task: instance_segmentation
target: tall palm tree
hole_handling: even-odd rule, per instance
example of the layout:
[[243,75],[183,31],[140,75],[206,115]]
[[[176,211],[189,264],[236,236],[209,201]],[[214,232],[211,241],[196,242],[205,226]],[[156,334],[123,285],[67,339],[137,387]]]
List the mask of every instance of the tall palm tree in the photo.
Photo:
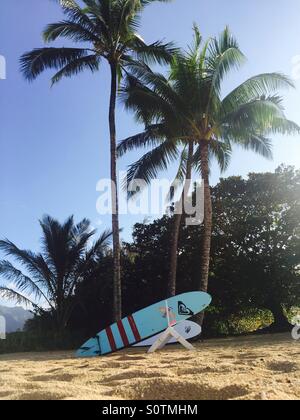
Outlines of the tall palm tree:
[[[168,77],[155,73],[140,66],[136,66],[134,75],[129,76],[123,92],[123,99],[127,107],[135,112],[137,119],[145,125],[145,131],[121,142],[119,146],[119,154],[121,155],[132,149],[151,146],[152,150],[131,166],[128,171],[128,182],[140,177],[148,183],[157,176],[159,170],[168,168],[170,162],[178,160],[178,146],[188,144],[193,151],[190,160],[194,169],[201,173],[204,184],[204,217],[203,240],[199,289],[207,292],[208,284],[212,224],[212,209],[209,179],[211,157],[216,157],[222,171],[226,168],[231,158],[232,146],[236,144],[268,158],[272,156],[270,135],[279,133],[288,134],[299,132],[299,127],[294,123],[286,119],[283,111],[282,100],[276,93],[279,89],[293,86],[292,82],[282,74],[274,73],[257,75],[244,82],[225,97],[221,95],[222,82],[230,70],[240,67],[245,59],[235,39],[227,27],[218,38],[209,39],[204,44],[198,28],[195,25],[194,30],[194,43],[188,51],[175,57]],[[169,293],[174,294],[176,284],[177,246],[180,223],[180,215],[175,220],[170,265]],[[190,167],[186,172],[185,183],[192,172]],[[179,180],[183,174],[180,168]]]
[[95,232],[86,218],[76,225],[72,216],[62,224],[49,216],[45,216],[40,222],[42,230],[42,253],[36,253],[18,248],[15,244],[8,240],[0,240],[0,250],[13,259],[25,269],[22,271],[7,260],[0,261],[0,277],[8,284],[0,286],[0,297],[13,300],[20,304],[29,304],[41,311],[50,310],[58,330],[63,330],[67,325],[73,310],[77,302],[74,298],[75,289],[85,276],[107,249],[112,235],[112,232],[105,231],[93,244],[89,243]]
[[24,75],[29,81],[33,80],[41,74],[45,69],[54,69],[58,71],[52,78],[52,84],[56,83],[64,77],[70,77],[86,70],[93,72],[98,71],[102,58],[109,64],[111,79],[109,114],[111,169],[112,220],[114,261],[114,311],[116,320],[121,318],[121,293],[119,219],[117,184],[116,131],[116,101],[118,90],[118,82],[124,73],[128,72],[131,65],[135,60],[139,61],[163,63],[168,62],[175,50],[172,44],[165,44],[158,42],[148,45],[143,40],[136,32],[139,27],[140,16],[145,6],[156,1],[169,1],[167,0],[83,0],[84,7],[80,6],[75,0],[60,0],[61,7],[66,17],[63,21],[48,25],[43,34],[45,42],[52,42],[60,38],[66,38],[73,42],[82,44],[80,48],[69,47],[57,48],[39,48],[23,55],[21,59],[21,68]]

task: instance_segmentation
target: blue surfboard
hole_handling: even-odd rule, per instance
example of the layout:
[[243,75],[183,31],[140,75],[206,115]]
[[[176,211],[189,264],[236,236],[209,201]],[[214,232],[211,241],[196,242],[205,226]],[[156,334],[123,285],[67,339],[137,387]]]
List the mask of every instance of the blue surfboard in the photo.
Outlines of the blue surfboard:
[[94,357],[109,354],[138,343],[163,331],[170,325],[175,325],[182,321],[187,319],[204,310],[208,307],[212,300],[209,294],[202,292],[190,292],[173,297],[150,306],[131,315],[108,327],[82,345],[76,354],[79,357]]

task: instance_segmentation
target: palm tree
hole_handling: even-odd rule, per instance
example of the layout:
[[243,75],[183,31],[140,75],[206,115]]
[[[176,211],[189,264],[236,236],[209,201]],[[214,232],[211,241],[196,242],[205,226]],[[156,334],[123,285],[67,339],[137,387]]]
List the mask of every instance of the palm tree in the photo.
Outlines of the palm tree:
[[80,7],[76,0],[60,0],[61,7],[66,17],[63,21],[48,25],[43,34],[45,42],[52,42],[60,38],[66,38],[73,42],[83,44],[80,48],[69,47],[59,48],[39,48],[23,55],[21,59],[21,68],[25,78],[31,81],[38,77],[44,70],[49,69],[58,70],[52,78],[52,84],[56,83],[64,77],[70,77],[86,70],[93,72],[98,71],[102,58],[109,64],[111,76],[111,85],[109,111],[111,178],[113,244],[114,266],[114,311],[116,320],[121,318],[121,285],[120,262],[119,213],[117,186],[116,127],[116,101],[118,90],[118,82],[124,73],[128,72],[132,63],[136,60],[142,60],[148,62],[164,63],[169,61],[175,50],[171,44],[165,44],[158,42],[148,45],[143,40],[136,32],[139,27],[139,20],[144,7],[155,1],[169,1],[167,0],[83,0],[84,7]]
[[0,294],[2,298],[14,300],[19,304],[31,305],[36,309],[42,312],[49,311],[53,317],[57,329],[61,331],[66,327],[76,304],[78,303],[74,296],[75,289],[82,281],[87,273],[104,254],[108,247],[112,233],[106,230],[93,244],[89,243],[95,232],[86,218],[76,225],[72,216],[62,224],[49,216],[45,216],[40,222],[42,230],[42,253],[36,253],[18,248],[15,244],[8,240],[0,240],[0,250],[15,260],[17,264],[23,266],[22,271],[7,260],[0,261],[0,276],[8,284],[0,286]]
[[[159,170],[167,169],[170,162],[178,160],[178,147],[189,145],[190,155],[190,165],[201,173],[204,184],[204,215],[203,240],[199,290],[207,291],[208,285],[212,224],[212,209],[209,179],[210,167],[210,159],[215,156],[221,169],[225,170],[231,158],[232,146],[236,144],[268,158],[272,158],[270,135],[279,133],[284,134],[299,132],[299,127],[294,123],[286,119],[283,111],[282,100],[276,93],[279,89],[293,86],[292,82],[282,74],[274,73],[257,75],[244,82],[225,97],[221,95],[222,82],[230,70],[240,67],[245,59],[235,39],[227,27],[221,34],[219,39],[213,38],[204,43],[198,29],[195,25],[194,30],[194,44],[188,51],[175,57],[168,77],[155,73],[140,66],[136,66],[134,75],[129,76],[123,92],[123,100],[127,107],[135,112],[137,119],[145,125],[145,131],[121,142],[119,146],[120,156],[133,148],[152,147],[151,151],[146,154],[128,169],[128,183],[139,177],[148,183],[157,176]],[[176,287],[177,246],[180,223],[180,216],[175,218],[170,264],[169,293],[173,295]],[[183,173],[181,161],[178,178],[186,182],[191,173],[191,167]]]

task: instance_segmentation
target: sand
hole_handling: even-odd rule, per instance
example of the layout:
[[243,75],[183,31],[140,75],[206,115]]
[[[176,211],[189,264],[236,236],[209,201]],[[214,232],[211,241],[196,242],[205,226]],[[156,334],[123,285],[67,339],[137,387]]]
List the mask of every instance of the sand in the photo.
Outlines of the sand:
[[72,352],[38,353],[26,353],[0,356],[0,399],[27,400],[73,400],[84,399],[101,400],[120,399],[141,400],[145,399],[162,400],[170,399],[215,400],[300,400],[300,341],[294,341],[288,335],[258,336],[232,339],[212,340],[196,344],[197,352],[189,352],[178,346],[170,346],[158,353],[147,355],[144,349],[127,349],[113,355],[94,359],[75,359]]

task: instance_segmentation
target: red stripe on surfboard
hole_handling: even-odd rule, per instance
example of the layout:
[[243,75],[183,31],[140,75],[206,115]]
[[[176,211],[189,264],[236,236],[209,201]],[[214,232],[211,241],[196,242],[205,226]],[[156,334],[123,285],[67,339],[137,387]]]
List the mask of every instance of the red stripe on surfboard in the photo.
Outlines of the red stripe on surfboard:
[[131,328],[135,338],[137,341],[141,341],[141,337],[139,333],[138,329],[134,320],[132,316],[128,316],[127,318],[129,322]]
[[123,325],[122,321],[121,320],[117,322],[117,324],[119,331],[120,334],[123,342],[125,346],[129,346],[129,343],[126,332]]
[[107,329],[106,327],[106,332],[109,342],[112,352],[113,351],[117,350],[116,344],[114,338],[111,328],[112,327],[108,327]]

